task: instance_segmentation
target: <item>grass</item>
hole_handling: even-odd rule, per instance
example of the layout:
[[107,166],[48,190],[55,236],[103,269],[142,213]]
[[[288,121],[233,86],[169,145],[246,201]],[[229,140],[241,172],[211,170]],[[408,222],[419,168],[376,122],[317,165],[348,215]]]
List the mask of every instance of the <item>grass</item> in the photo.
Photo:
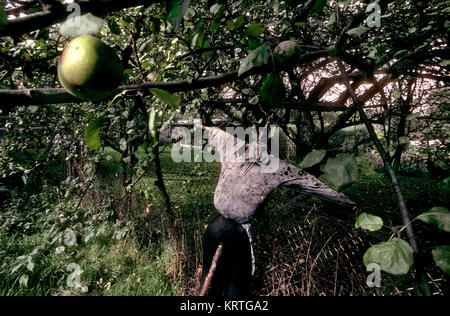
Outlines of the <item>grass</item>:
[[[111,238],[110,232],[106,231],[103,236],[99,236],[72,248],[66,247],[63,253],[57,254],[55,245],[48,245],[37,255],[33,256],[31,261],[35,264],[32,272],[26,268],[27,261],[13,274],[10,269],[2,269],[2,279],[0,283],[0,295],[28,295],[82,295],[107,296],[124,295],[128,296],[141,295],[151,296],[160,295],[178,295],[179,291],[171,278],[169,269],[173,253],[173,246],[166,244],[160,247],[154,246],[143,248],[139,247],[136,240],[132,237],[121,240]],[[22,256],[28,256],[42,239],[41,235],[35,235],[27,237],[15,235],[8,238],[2,237],[2,255],[7,255],[10,259]],[[72,274],[78,265],[80,271],[80,286],[70,288],[67,284],[67,280],[75,280]],[[28,286],[20,286],[19,279],[24,275],[28,275]],[[87,292],[81,291],[83,286],[87,286]],[[69,269],[70,264],[77,265]]]
[[[66,211],[69,220],[64,224],[58,223],[58,211],[48,203],[40,214],[47,219],[36,223],[27,223],[33,227],[27,235],[18,230],[9,232],[0,220],[0,295],[153,295],[175,295],[194,294],[197,271],[201,264],[201,240],[206,224],[215,213],[213,196],[220,170],[219,163],[194,162],[190,163],[175,163],[171,160],[170,151],[166,150],[161,155],[161,159],[165,183],[173,204],[179,230],[180,249],[161,237],[163,201],[154,183],[155,177],[150,171],[134,186],[132,227],[124,232],[124,236],[118,236],[117,232],[127,226],[112,221],[98,203],[109,195],[121,196],[119,160],[112,151],[107,155],[111,156],[102,166],[101,179],[86,198],[78,212]],[[382,216],[386,224],[385,233],[389,235],[391,227],[401,225],[401,218],[396,206],[396,199],[388,180],[381,173],[373,177],[361,177],[360,181],[343,192],[360,206],[355,213],[348,213],[347,225],[352,226],[357,213],[368,212]],[[330,206],[315,198],[298,204],[292,203],[299,195],[293,191],[282,189],[271,194],[265,209],[273,209],[277,212],[267,212],[265,217],[255,222],[256,231],[272,232],[263,237],[270,241],[288,223],[305,216],[313,208],[319,209]],[[411,214],[415,216],[437,205],[449,205],[450,190],[449,185],[432,178],[399,177],[400,184],[406,197]],[[420,242],[428,247],[448,239],[423,223],[417,223]],[[62,233],[69,224],[80,232],[79,245],[65,248],[64,252],[57,254],[56,248],[63,245]],[[66,270],[71,263],[77,264],[82,271],[80,277],[81,287],[73,288],[67,286],[67,281],[73,271]],[[334,228],[329,225],[320,225],[315,228],[332,233]],[[28,275],[28,284],[21,286],[19,280],[24,275]],[[33,271],[27,269],[29,257],[34,264]],[[269,257],[272,249],[264,249]],[[15,273],[10,271],[22,263]],[[85,240],[89,233],[93,238]],[[82,291],[82,287],[87,287],[87,292]],[[77,205],[77,199],[72,202]]]
[[[88,286],[88,295],[105,296],[115,296],[119,295],[134,296],[156,296],[165,295],[163,296],[176,295],[179,293],[177,289],[170,278],[169,273],[165,269],[170,266],[170,261],[173,249],[170,245],[166,245],[161,252],[156,247],[141,249],[134,238],[128,238],[122,241],[117,242],[108,237],[100,237],[91,241],[89,246],[82,249],[77,255],[77,261],[81,263],[80,266],[83,271],[82,278],[82,284]],[[60,294],[74,294],[73,291],[64,290]]]

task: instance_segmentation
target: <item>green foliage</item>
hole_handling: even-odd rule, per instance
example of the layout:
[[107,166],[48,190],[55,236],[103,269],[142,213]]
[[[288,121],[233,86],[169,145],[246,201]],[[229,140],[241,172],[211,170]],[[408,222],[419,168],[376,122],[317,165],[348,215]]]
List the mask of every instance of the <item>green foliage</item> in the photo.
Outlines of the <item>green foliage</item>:
[[167,19],[169,20],[175,31],[177,30],[186,12],[189,7],[191,1],[189,0],[168,0],[167,2],[166,0]]
[[241,28],[245,21],[245,19],[243,15],[241,15],[236,18],[232,20],[227,20],[226,23],[228,28],[232,30],[235,30]]
[[212,5],[210,9],[210,13],[215,17],[216,17],[223,13],[223,12],[226,8],[226,5],[222,4],[221,4],[215,3],[217,4]]
[[154,108],[152,108],[149,117],[149,124],[148,122],[149,133],[154,142],[157,142],[158,140],[157,136],[158,128],[158,124],[160,120],[161,113],[157,110]]
[[265,64],[268,62],[270,55],[270,47],[269,43],[263,43],[262,45],[255,49],[249,52],[249,54],[242,61],[239,67],[238,74],[239,75],[241,75],[254,67],[257,67]]
[[361,213],[363,214],[359,215],[355,223],[355,228],[360,228],[364,230],[372,231],[376,231],[382,228],[383,226],[383,220],[378,216],[366,213]]
[[360,37],[369,30],[368,28],[361,26],[363,27],[359,27],[351,29],[346,32],[347,34],[353,37]]
[[283,81],[282,77],[277,73],[270,73],[265,78],[260,91],[260,99],[267,105],[274,108],[282,107],[284,102],[286,98],[286,88]]
[[313,15],[317,13],[319,13],[323,11],[325,5],[327,4],[328,0],[315,0],[315,2],[313,6],[310,11],[310,14]]
[[91,149],[95,150],[99,150],[101,147],[100,134],[102,126],[103,121],[103,117],[100,117],[91,122],[85,131],[84,138],[86,143]]
[[252,37],[257,37],[263,33],[265,29],[264,25],[261,23],[254,23],[247,27],[246,32],[245,30],[245,35]]
[[107,23],[108,27],[112,34],[116,35],[120,35],[121,34],[121,30],[119,25],[118,24],[115,19],[109,19]]
[[304,169],[307,168],[311,167],[321,162],[325,156],[326,154],[326,150],[320,149],[318,150],[314,150],[306,155],[299,165],[299,167]]
[[368,249],[364,255],[363,261],[366,266],[370,265],[371,263],[375,263],[379,265],[381,270],[396,275],[408,273],[410,267],[413,263],[413,250],[407,242],[399,238],[395,238],[389,241],[377,244]]
[[104,20],[91,14],[90,12],[86,14],[79,17],[71,17],[65,22],[61,24],[59,31],[61,35],[71,37],[76,37],[86,35],[94,35],[98,33],[103,26]]
[[341,153],[334,158],[329,158],[326,163],[326,164],[321,167],[321,171],[325,173],[324,174],[327,180],[335,187],[341,190],[351,185],[358,180],[358,165],[357,161],[353,155]]
[[438,246],[432,250],[432,253],[433,259],[437,266],[439,266],[445,273],[450,274],[450,246]]
[[447,231],[445,232],[450,232],[450,213],[448,209],[444,207],[437,206],[432,208],[428,211],[419,215],[417,218],[418,219],[424,222],[435,226],[440,230]]
[[[392,274],[403,274],[407,273],[414,259],[412,254],[413,252],[408,243],[397,237],[386,242],[380,243],[368,249],[364,255],[363,260],[366,266],[372,263],[379,264],[381,269]],[[448,231],[449,216],[449,211],[443,207],[434,207],[428,211],[417,216],[413,221],[417,219],[421,220],[427,223],[432,224],[441,230]],[[372,231],[378,230],[382,228],[383,222],[380,217],[369,214],[363,213],[358,218],[355,224],[355,228],[360,228]],[[449,273],[450,250],[450,246],[439,246],[433,249],[431,253],[434,261],[444,272]],[[400,230],[401,233],[411,222],[404,225]]]
[[174,111],[180,106],[181,102],[181,98],[172,94],[169,92],[165,90],[156,88],[151,88],[150,91],[153,95],[171,107],[172,111]]

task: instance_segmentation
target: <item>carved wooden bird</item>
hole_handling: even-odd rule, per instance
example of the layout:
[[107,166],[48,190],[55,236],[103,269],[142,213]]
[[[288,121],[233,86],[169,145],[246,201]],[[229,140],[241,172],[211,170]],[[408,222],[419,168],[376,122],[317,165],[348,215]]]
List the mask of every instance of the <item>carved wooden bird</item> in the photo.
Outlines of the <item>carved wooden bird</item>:
[[207,128],[209,134],[208,139],[210,144],[219,155],[221,163],[221,172],[214,196],[214,204],[217,210],[226,218],[232,219],[239,223],[246,223],[255,213],[257,209],[271,192],[279,187],[290,187],[298,190],[305,194],[318,196],[339,204],[352,206],[356,205],[344,195],[330,188],[315,177],[292,165],[267,153],[265,149],[260,142],[253,142],[248,145],[242,140],[218,128]]

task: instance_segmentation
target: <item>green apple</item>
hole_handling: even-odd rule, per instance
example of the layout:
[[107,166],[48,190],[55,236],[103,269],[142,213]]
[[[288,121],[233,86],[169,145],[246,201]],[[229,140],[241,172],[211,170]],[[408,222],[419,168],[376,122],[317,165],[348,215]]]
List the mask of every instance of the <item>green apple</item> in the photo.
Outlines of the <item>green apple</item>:
[[61,83],[68,92],[77,97],[85,100],[94,101],[103,99],[109,96],[116,91],[123,79],[123,68],[121,60],[113,49],[98,39],[89,35],[84,35],[74,39],[64,48],[58,68],[58,76]]

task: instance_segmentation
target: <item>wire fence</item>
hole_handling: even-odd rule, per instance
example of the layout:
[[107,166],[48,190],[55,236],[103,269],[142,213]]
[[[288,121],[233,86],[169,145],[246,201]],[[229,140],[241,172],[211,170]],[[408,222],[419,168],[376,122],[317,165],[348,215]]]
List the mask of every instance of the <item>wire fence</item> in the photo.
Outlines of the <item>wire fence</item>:
[[[407,275],[395,276],[381,271],[380,287],[369,287],[366,282],[371,273],[363,263],[363,255],[368,248],[389,238],[389,233],[372,234],[353,228],[357,210],[340,209],[335,205],[301,195],[296,191],[285,189],[278,189],[273,192],[252,222],[256,267],[252,288],[255,295],[268,296],[292,295],[305,296],[313,295],[342,296],[408,296],[419,295],[414,276],[414,269]],[[213,196],[220,169],[199,163],[198,167],[180,168],[171,167],[164,171],[165,181],[174,204],[178,230],[180,251],[173,259],[177,278],[186,280],[183,293],[187,295],[198,295],[200,273],[202,262],[202,237],[209,219],[214,215]],[[450,284],[446,274],[431,262],[426,267],[426,275],[433,295],[443,296],[449,294]],[[148,216],[153,218],[146,227],[157,227],[161,215],[155,212]],[[160,207],[155,204],[155,211]],[[153,195],[158,196],[156,190]],[[182,199],[182,204],[177,203]]]
[[[255,290],[258,295],[292,295],[307,296],[311,295],[336,296],[354,296],[358,295],[369,296],[408,296],[419,295],[414,278],[414,269],[404,276],[394,276],[381,271],[380,278],[380,287],[371,287],[367,284],[368,278],[372,272],[367,270],[362,259],[366,250],[374,244],[382,241],[379,236],[373,236],[355,229],[349,224],[332,217],[320,213],[320,209],[308,203],[300,204],[294,198],[268,210],[269,216],[279,212],[284,209],[288,214],[284,220],[270,228],[271,233],[266,232],[263,224],[255,228],[255,253],[257,264],[255,279]],[[430,265],[427,269],[426,275],[433,295],[442,296],[449,293],[449,281],[445,273],[438,268]]]

